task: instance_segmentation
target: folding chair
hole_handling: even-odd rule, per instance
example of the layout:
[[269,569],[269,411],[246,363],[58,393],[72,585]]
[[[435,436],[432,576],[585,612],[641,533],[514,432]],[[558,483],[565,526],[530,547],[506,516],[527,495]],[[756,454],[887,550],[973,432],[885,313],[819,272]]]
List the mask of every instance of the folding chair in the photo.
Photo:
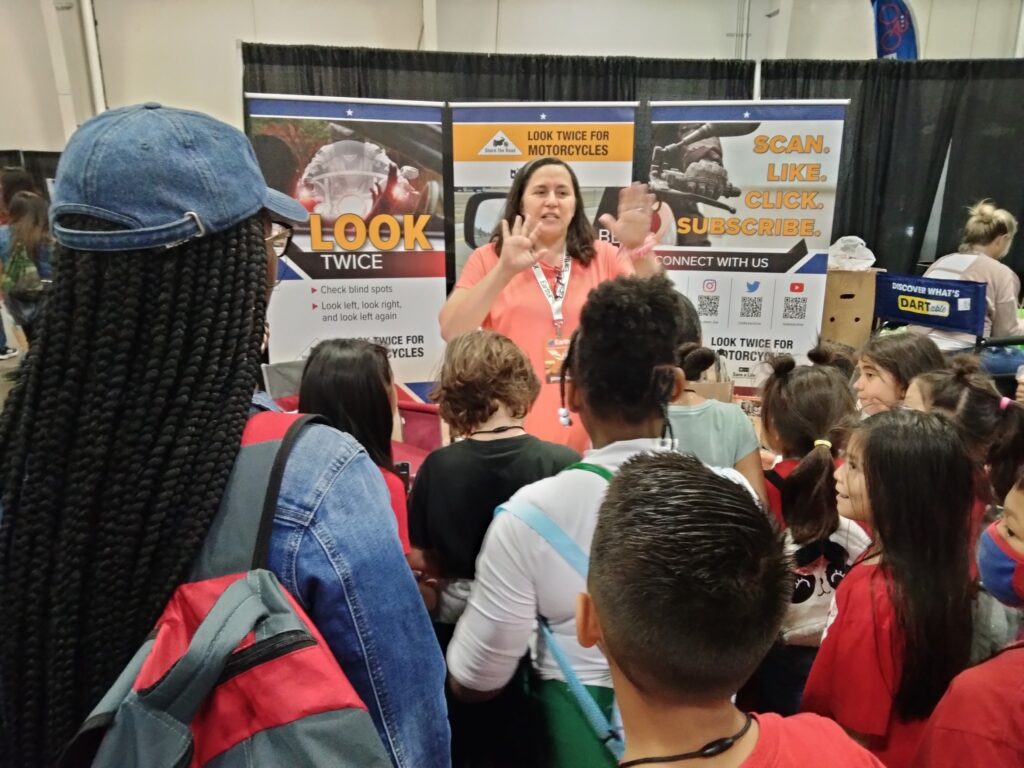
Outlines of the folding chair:
[[[1024,345],[1024,336],[984,338],[986,284],[981,282],[963,281],[878,273],[876,277],[875,320],[917,325],[948,331],[970,334],[975,337],[974,354],[990,348]],[[1016,389],[1016,380],[1013,373],[991,376],[997,387],[1004,395],[1013,396]]]

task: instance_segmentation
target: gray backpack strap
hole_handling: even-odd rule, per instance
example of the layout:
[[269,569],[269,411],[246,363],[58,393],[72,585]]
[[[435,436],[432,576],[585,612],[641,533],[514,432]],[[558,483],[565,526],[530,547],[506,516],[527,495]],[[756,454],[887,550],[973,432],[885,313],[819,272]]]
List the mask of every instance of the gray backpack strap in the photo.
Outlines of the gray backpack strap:
[[[295,417],[282,438],[242,446],[233,466],[222,501],[187,580],[191,582],[242,572],[266,566],[271,532],[281,485],[289,454],[302,429],[310,423],[326,423],[321,416],[304,415]],[[252,418],[261,418],[265,414],[259,413]]]

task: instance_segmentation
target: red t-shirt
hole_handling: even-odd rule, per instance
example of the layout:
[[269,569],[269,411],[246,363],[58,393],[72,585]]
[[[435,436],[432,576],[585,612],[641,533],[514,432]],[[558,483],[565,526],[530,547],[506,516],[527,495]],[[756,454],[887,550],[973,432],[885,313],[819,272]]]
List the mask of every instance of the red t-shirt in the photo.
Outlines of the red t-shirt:
[[754,715],[759,727],[759,736],[754,750],[741,765],[741,768],[806,768],[810,766],[827,764],[831,768],[884,768],[883,764],[869,752],[855,742],[833,721],[811,714],[801,714],[789,717],[768,713]]
[[[533,269],[525,269],[514,277],[499,294],[482,324],[483,328],[495,331],[508,337],[528,356],[541,383],[540,395],[525,419],[525,431],[543,440],[568,445],[581,454],[589,445],[589,439],[579,418],[574,418],[572,426],[567,428],[559,424],[558,411],[560,404],[559,384],[546,382],[544,366],[546,341],[556,336],[551,307],[538,284]],[[619,255],[618,249],[607,242],[595,241],[596,255],[587,266],[573,259],[563,304],[563,324],[562,338],[568,339],[579,324],[581,310],[591,290],[604,281],[623,275],[635,274],[631,260]],[[497,267],[499,258],[492,243],[476,250],[471,254],[456,284],[456,288],[472,288],[489,272]],[[556,268],[540,262],[541,269],[554,291]]]
[[[781,530],[786,528],[782,510],[781,491],[769,476],[769,472],[765,472],[768,506]],[[775,473],[784,480],[800,463],[800,459],[783,459],[772,468]]]
[[408,531],[407,500],[406,490],[402,478],[387,469],[379,468],[386,484],[390,497],[391,506],[395,515],[398,529],[398,534],[404,553],[408,554],[411,550]]
[[894,697],[900,680],[904,642],[883,572],[878,565],[861,563],[852,568],[836,591],[834,613],[827,628],[818,654],[811,669],[804,692],[801,709],[834,719],[843,728],[869,737],[868,748],[889,768],[909,768],[928,720],[903,721],[895,712]]
[[914,763],[914,768],[963,768],[967,766],[1024,766],[1024,644],[1016,644],[987,661],[963,672],[955,678],[930,718]]

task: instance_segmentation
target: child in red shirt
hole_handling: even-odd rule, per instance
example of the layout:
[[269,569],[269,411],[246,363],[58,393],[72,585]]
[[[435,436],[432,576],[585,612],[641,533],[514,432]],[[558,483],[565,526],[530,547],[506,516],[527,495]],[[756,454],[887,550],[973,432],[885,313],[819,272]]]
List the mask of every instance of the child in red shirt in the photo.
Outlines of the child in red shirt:
[[972,465],[955,427],[939,415],[903,410],[880,414],[866,421],[852,436],[845,463],[836,471],[838,510],[842,516],[873,523],[877,538],[874,546],[848,574],[836,594],[835,608],[804,692],[802,710],[832,717],[890,768],[909,767],[930,714],[953,677],[968,665],[972,635],[971,589],[966,546],[969,510],[974,497]]
[[[1024,766],[1024,643],[1015,643],[987,661],[965,671],[956,677],[930,718],[914,763],[914,768],[960,768],[964,766]],[[1018,481],[1005,499],[1002,519],[988,527],[982,535],[977,560],[986,589],[1001,602],[1013,608],[1024,607],[1024,479]]]
[[742,703],[750,708],[787,715],[798,713],[804,685],[820,644],[834,592],[855,560],[864,552],[871,540],[859,525],[838,515],[834,476],[836,456],[844,446],[847,434],[858,422],[855,394],[840,367],[850,361],[825,346],[808,353],[815,365],[797,365],[793,357],[785,354],[770,361],[772,372],[762,386],[762,436],[767,445],[785,458],[775,469],[765,472],[772,512],[785,532],[787,552],[794,560],[792,595],[780,638],[739,696]]
[[805,714],[784,718],[774,714],[743,714],[729,699],[760,662],[779,632],[792,586],[788,560],[774,526],[744,488],[710,470],[692,455],[663,452],[638,455],[625,463],[612,480],[600,512],[591,547],[587,590],[578,600],[576,624],[580,643],[588,647],[598,644],[607,656],[624,728],[625,753],[619,765],[623,768],[651,763],[679,763],[696,757],[703,768],[803,768],[826,761],[830,768],[877,767],[883,765],[828,719]]

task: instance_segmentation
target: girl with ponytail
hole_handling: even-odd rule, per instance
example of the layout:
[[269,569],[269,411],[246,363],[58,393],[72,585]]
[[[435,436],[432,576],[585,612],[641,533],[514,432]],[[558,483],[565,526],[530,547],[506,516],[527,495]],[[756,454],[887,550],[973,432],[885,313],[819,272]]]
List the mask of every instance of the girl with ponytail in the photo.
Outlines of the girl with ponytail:
[[758,441],[751,421],[738,405],[705,398],[693,390],[692,383],[700,380],[705,372],[716,363],[717,355],[710,349],[702,346],[695,340],[689,340],[676,350],[676,364],[683,372],[685,380],[681,393],[668,408],[668,416],[679,451],[692,453],[709,466],[734,468],[745,477],[763,502],[767,499],[763,472],[761,466]]
[[783,459],[766,474],[770,510],[785,532],[787,549],[794,562],[794,589],[779,643],[771,652],[746,688],[758,708],[788,715],[797,712],[806,678],[821,642],[834,592],[855,560],[865,551],[871,541],[861,526],[838,515],[834,475],[837,457],[857,419],[856,401],[847,379],[839,369],[849,361],[830,348],[820,347],[807,354],[816,365],[800,365],[788,354],[769,361],[773,371],[762,387],[762,439]]

